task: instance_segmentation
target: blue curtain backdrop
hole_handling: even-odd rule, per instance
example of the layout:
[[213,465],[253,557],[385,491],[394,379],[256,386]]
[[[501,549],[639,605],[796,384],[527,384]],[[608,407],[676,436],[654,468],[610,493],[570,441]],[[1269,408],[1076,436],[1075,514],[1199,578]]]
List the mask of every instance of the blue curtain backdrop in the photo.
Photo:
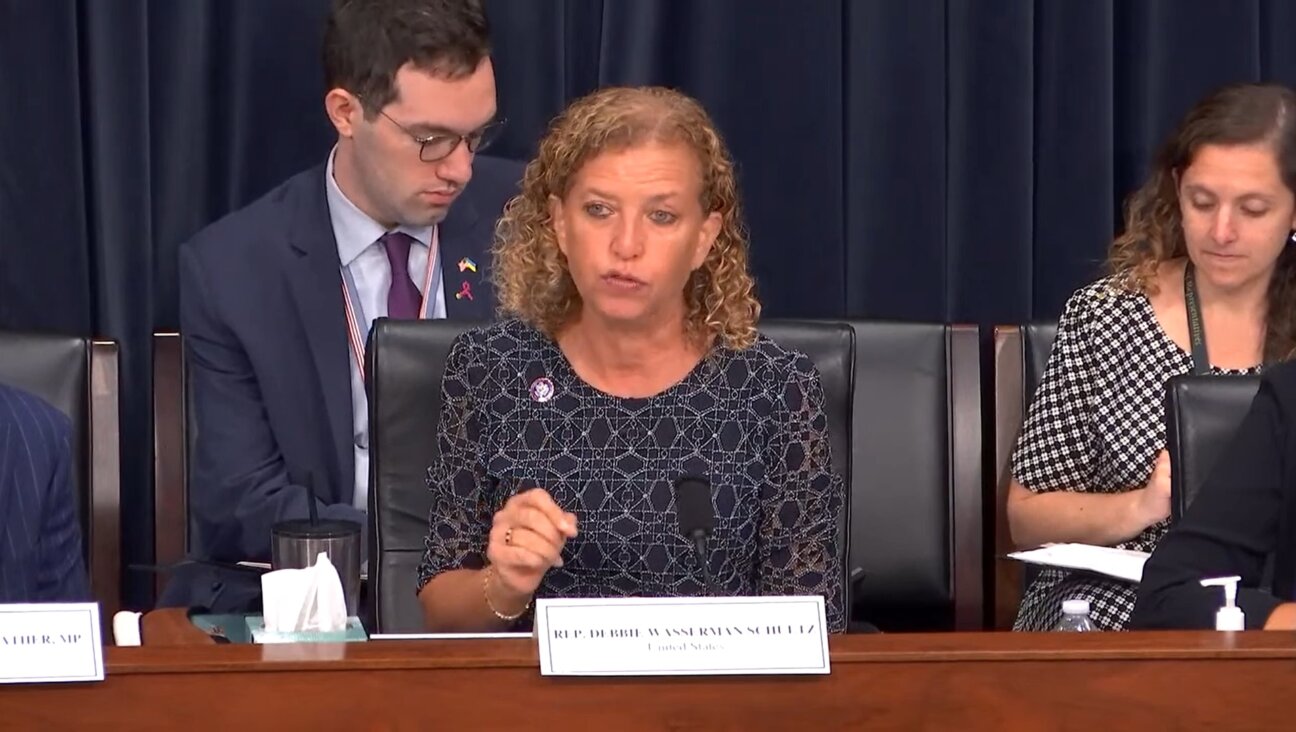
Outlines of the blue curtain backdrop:
[[[1069,292],[1096,274],[1119,217],[1119,201],[1139,180],[1153,148],[1194,100],[1216,85],[1241,80],[1296,81],[1296,3],[1263,0],[486,0],[494,28],[501,107],[511,123],[493,154],[525,159],[551,116],[574,97],[605,84],[666,84],[698,96],[717,120],[738,159],[761,295],[770,317],[851,316],[992,323],[1056,317]],[[197,229],[324,157],[332,140],[321,106],[319,43],[328,0],[0,0],[0,277],[0,328],[59,331],[113,338],[122,344],[123,516],[124,562],[151,560],[150,332],[177,328],[176,247]],[[128,574],[127,601],[148,603],[150,577]]]

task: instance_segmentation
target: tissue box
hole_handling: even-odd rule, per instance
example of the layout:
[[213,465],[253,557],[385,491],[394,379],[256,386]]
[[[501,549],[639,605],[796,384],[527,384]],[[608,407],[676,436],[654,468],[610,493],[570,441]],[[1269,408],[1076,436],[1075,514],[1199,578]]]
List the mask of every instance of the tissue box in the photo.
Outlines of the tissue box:
[[258,614],[246,617],[247,626],[254,643],[263,644],[286,643],[329,643],[367,641],[368,637],[358,617],[354,616],[349,617],[343,630],[330,632],[310,631],[280,633],[266,630],[263,617]]

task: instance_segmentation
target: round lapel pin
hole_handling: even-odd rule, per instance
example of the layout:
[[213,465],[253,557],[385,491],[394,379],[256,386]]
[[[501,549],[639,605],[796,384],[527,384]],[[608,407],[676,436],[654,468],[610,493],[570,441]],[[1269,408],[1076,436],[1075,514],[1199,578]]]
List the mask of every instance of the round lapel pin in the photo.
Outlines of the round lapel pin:
[[555,388],[553,382],[547,377],[541,377],[534,380],[529,387],[529,393],[532,400],[541,403],[545,403],[552,399],[555,393]]

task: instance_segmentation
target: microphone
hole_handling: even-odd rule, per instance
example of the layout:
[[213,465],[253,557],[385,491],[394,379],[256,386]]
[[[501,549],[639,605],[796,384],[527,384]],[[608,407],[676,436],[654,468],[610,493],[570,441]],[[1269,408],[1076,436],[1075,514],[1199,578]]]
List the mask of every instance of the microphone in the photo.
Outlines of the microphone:
[[698,476],[683,476],[676,480],[674,487],[675,492],[677,517],[681,534],[693,542],[707,589],[712,595],[720,595],[713,582],[708,563],[707,540],[715,524],[715,517],[710,483],[706,478]]

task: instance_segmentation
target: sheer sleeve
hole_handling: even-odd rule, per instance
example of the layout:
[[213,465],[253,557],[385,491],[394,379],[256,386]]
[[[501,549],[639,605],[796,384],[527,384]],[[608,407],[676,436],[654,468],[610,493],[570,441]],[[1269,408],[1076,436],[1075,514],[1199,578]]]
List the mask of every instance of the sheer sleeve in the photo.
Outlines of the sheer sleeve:
[[1084,486],[1093,470],[1090,421],[1094,410],[1094,383],[1097,369],[1093,361],[1089,332],[1089,298],[1093,296],[1088,290],[1082,290],[1070,299],[1059,322],[1057,335],[1043,378],[1031,402],[1026,420],[1012,456],[1012,475],[1021,485],[1034,492],[1072,490]]
[[474,333],[466,333],[456,340],[447,359],[441,390],[441,410],[438,425],[438,453],[428,470],[427,485],[431,499],[424,555],[418,569],[417,589],[421,590],[432,578],[445,571],[462,568],[478,568],[483,566],[485,544],[492,518],[492,508],[483,459],[484,415],[475,397],[475,386],[482,381],[486,368],[486,350],[482,344],[473,341]]
[[769,479],[762,488],[762,522],[760,530],[760,583],[762,595],[822,595],[825,599],[829,632],[842,632],[846,624],[838,530],[844,503],[844,480],[832,470],[827,416],[824,410],[824,394],[817,370],[807,357],[798,354],[775,402],[774,430],[768,455]]

